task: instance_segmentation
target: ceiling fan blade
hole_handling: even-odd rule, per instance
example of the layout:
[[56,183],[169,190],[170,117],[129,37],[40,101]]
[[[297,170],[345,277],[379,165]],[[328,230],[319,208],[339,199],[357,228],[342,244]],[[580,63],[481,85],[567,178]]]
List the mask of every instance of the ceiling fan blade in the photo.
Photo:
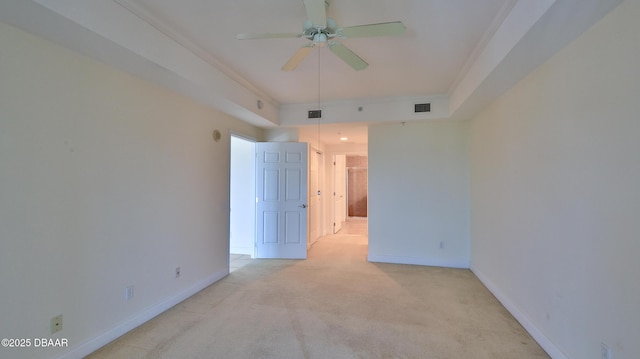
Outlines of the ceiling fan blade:
[[327,21],[326,18],[326,0],[303,0],[309,21],[313,24],[313,27],[322,29],[326,28]]
[[338,36],[341,37],[351,38],[364,37],[397,36],[403,34],[406,28],[401,21],[395,21],[397,22],[392,22],[346,27],[338,30]]
[[265,33],[261,34],[239,34],[237,35],[237,39],[241,40],[254,39],[260,39],[283,38],[298,38],[302,36],[302,34],[298,33]]
[[328,45],[330,50],[341,59],[350,66],[357,71],[362,70],[368,67],[368,63],[367,63],[361,58],[352,51],[342,44],[338,42],[330,42]]
[[312,43],[299,49],[288,61],[282,68],[283,71],[289,71],[293,70],[310,54],[314,47]]

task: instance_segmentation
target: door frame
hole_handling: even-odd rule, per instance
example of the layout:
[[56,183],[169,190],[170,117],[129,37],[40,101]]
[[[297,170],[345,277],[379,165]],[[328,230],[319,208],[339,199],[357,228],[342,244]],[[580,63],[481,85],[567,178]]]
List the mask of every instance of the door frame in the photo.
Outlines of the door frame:
[[[238,254],[249,254],[251,258],[255,258],[255,247],[256,227],[255,214],[256,216],[255,199],[255,147],[256,139],[239,133],[231,132],[229,144],[230,148],[229,187],[229,253],[240,251]],[[232,143],[234,138],[243,141],[249,142],[253,147],[248,155],[242,156],[239,160],[234,160],[234,148]],[[241,193],[234,194],[233,181],[235,175],[244,175],[248,173],[254,174],[248,185],[243,187]],[[238,240],[238,236],[250,236],[250,240]],[[243,218],[241,226],[239,218]],[[245,218],[249,218],[248,222]]]

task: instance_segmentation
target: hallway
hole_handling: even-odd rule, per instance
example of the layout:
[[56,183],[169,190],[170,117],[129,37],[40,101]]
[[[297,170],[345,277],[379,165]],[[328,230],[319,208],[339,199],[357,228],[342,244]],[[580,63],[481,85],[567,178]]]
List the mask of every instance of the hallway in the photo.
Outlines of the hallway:
[[327,235],[319,239],[310,249],[308,253],[308,260],[320,260],[325,261],[329,259],[336,262],[347,261],[356,263],[367,262],[368,247],[367,228],[366,217],[364,220],[360,219],[356,220],[348,220],[344,222],[340,231],[336,234]]
[[368,234],[368,221],[367,217],[347,217],[347,220],[342,223],[342,227],[337,234],[342,234],[361,235],[366,237]]

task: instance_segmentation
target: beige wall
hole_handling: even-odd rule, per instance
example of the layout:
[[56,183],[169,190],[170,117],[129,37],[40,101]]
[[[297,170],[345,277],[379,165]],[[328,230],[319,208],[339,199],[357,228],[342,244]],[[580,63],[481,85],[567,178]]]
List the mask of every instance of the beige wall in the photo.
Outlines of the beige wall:
[[373,261],[469,268],[469,197],[468,122],[420,121],[394,124],[376,125],[369,127],[369,199],[369,259]]
[[[228,269],[229,223],[229,138],[231,130],[257,139],[262,135],[258,129],[178,95],[0,23],[0,289],[0,338],[67,338],[72,347],[59,349],[2,349],[1,356],[15,358],[52,358],[72,350],[72,357],[80,357],[226,274]],[[64,329],[52,337],[49,332],[49,320],[58,313],[64,315]],[[134,299],[125,302],[125,286],[134,285]],[[222,131],[222,139],[217,143],[211,138],[214,128]],[[179,279],[174,279],[178,265],[182,273]]]
[[529,75],[473,120],[471,135],[471,222],[472,268],[549,352],[556,358],[600,358],[600,343],[605,342],[613,352],[613,358],[637,358],[640,351],[640,284],[639,238],[640,228],[640,107],[640,2],[628,0],[549,61]]

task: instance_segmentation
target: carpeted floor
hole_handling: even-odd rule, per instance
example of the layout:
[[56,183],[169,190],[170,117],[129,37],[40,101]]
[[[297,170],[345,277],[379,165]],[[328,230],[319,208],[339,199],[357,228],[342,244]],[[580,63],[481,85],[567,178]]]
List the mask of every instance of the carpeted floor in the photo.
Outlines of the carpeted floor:
[[549,358],[541,348],[469,270],[451,269],[432,267],[370,263],[366,261],[367,238],[347,230],[341,234],[322,238],[312,247],[306,261],[280,260],[254,260],[218,282],[91,355],[91,359],[108,358],[365,358],[462,358],[466,359],[533,358]]

